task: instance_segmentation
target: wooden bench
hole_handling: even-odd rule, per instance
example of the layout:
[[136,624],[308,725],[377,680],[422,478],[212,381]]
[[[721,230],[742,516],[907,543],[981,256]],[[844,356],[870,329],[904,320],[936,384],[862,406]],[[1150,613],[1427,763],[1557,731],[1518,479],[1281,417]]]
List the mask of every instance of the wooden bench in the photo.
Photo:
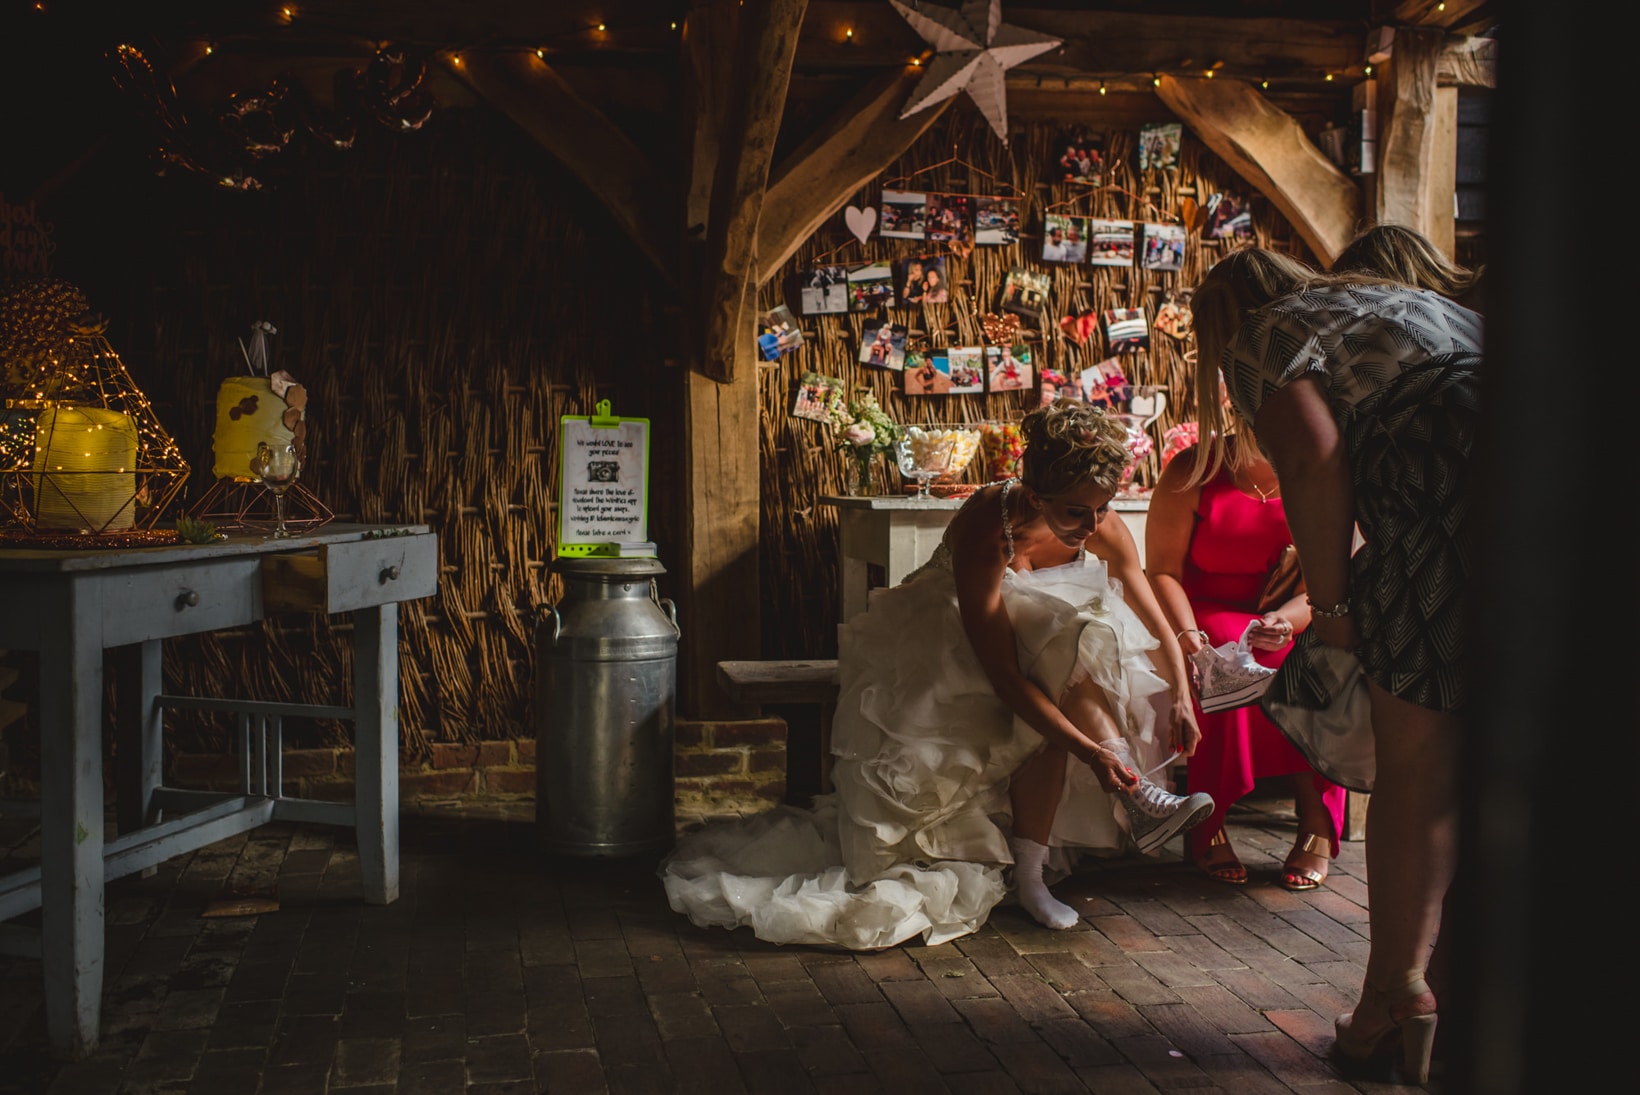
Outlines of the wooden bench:
[[[815,705],[819,710],[818,755],[819,788],[822,792],[831,790],[831,729],[839,688],[837,660],[757,660],[719,662],[717,668],[719,685],[727,696],[736,703],[754,707],[790,705]],[[1347,797],[1342,839],[1352,841],[1364,840],[1365,818],[1369,796],[1350,792]]]
[[818,755],[812,759],[816,766],[818,791],[832,791],[830,742],[832,720],[839,689],[837,660],[769,660],[723,661],[716,664],[719,687],[735,703],[760,709],[765,706],[815,706],[818,711],[818,733],[814,748]]

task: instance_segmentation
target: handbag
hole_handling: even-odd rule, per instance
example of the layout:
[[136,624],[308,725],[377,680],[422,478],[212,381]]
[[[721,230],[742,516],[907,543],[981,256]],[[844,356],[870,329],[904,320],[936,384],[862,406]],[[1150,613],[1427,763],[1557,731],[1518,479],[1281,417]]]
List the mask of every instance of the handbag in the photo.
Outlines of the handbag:
[[1279,607],[1298,594],[1303,588],[1303,578],[1295,545],[1289,544],[1282,551],[1270,573],[1256,603],[1256,611],[1261,615]]

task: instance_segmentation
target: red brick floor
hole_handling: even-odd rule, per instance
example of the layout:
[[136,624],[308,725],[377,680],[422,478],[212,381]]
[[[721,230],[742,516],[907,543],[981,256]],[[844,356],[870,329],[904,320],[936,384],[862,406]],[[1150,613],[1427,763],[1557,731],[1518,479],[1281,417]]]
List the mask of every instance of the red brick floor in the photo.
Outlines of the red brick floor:
[[[403,819],[401,900],[384,908],[358,902],[357,860],[347,831],[284,823],[167,862],[153,877],[121,879],[108,888],[108,958],[101,1047],[91,1059],[60,1066],[44,1051],[39,962],[0,957],[0,1092],[242,1095],[286,1093],[743,1092],[1157,1092],[1175,1090],[1326,1093],[1383,1090],[1391,1077],[1345,1078],[1326,1057],[1334,1016],[1348,1008],[1361,981],[1367,945],[1362,845],[1347,842],[1325,888],[1302,895],[1282,890],[1275,875],[1295,833],[1291,800],[1258,791],[1231,812],[1230,834],[1254,878],[1239,889],[1212,882],[1180,860],[1178,839],[1155,858],[1100,862],[1055,888],[1084,915],[1077,929],[1051,933],[1006,906],[976,935],[942,946],[907,945],[871,955],[763,944],[747,933],[697,929],[669,910],[651,858],[616,862],[551,859],[539,853],[528,808],[420,814]],[[199,914],[228,887],[276,886],[277,912],[211,919]],[[0,852],[27,861],[30,823],[0,819]]]

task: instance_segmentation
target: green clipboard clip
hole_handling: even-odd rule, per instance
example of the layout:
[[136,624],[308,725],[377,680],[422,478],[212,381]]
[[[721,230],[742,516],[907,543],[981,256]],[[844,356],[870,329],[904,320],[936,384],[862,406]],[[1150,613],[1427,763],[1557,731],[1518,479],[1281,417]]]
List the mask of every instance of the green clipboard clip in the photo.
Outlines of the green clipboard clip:
[[598,428],[612,428],[617,426],[621,423],[621,419],[611,414],[611,402],[608,398],[597,402],[595,406],[595,412],[590,418],[591,425]]

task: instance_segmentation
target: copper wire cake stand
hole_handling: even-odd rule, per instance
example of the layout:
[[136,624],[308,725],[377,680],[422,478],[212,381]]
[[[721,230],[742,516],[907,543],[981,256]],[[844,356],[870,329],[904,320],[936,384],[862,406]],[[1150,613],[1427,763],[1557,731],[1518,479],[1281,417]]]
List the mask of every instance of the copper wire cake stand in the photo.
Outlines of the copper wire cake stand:
[[[206,493],[188,512],[189,517],[215,525],[222,532],[238,530],[271,532],[278,526],[273,494],[258,482],[224,477],[218,479]],[[290,531],[310,531],[331,522],[336,515],[299,481],[286,490],[284,527]]]

